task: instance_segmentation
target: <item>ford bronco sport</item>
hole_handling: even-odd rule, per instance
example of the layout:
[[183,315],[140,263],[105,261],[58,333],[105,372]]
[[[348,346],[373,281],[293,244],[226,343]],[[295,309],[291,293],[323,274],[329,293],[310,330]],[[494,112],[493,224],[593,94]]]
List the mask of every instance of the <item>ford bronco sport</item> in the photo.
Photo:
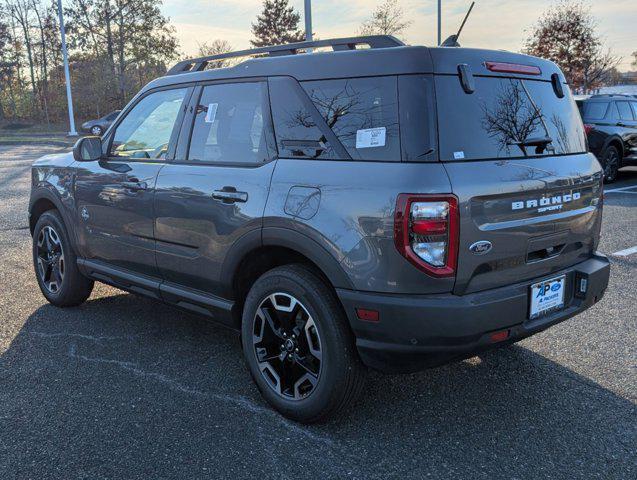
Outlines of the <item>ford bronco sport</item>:
[[[247,367],[264,398],[283,415],[303,423],[325,420],[351,404],[361,390],[367,366],[385,372],[411,372],[472,356],[483,350],[515,342],[584,311],[602,297],[609,279],[609,261],[597,252],[602,212],[602,171],[595,157],[587,151],[582,121],[562,73],[553,63],[524,55],[480,49],[406,46],[393,37],[373,36],[277,46],[184,61],[142,89],[102,137],[82,137],[71,153],[44,157],[33,164],[30,212],[34,266],[41,291],[51,304],[64,308],[85,302],[96,280],[198,313],[239,330]],[[253,57],[227,68],[211,68],[224,59],[248,55]]]

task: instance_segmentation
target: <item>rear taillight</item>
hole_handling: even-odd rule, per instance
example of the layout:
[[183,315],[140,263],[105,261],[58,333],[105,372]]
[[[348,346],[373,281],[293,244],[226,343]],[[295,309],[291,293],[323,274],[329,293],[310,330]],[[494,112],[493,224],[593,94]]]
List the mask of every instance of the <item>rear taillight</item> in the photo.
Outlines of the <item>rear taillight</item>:
[[456,267],[458,246],[458,207],[457,198],[452,195],[434,195],[400,194],[397,199],[394,223],[394,239],[396,247],[401,254],[418,268],[433,276],[440,277],[454,276]]
[[594,125],[590,124],[584,124],[584,128],[586,135],[588,135],[595,129]]

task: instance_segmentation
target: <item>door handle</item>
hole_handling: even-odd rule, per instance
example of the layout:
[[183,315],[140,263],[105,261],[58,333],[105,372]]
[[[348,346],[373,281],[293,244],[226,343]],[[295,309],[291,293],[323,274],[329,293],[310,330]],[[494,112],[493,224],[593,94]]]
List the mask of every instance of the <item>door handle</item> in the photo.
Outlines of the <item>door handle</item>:
[[122,182],[122,184],[121,184],[125,189],[133,191],[138,191],[147,190],[148,186],[146,182],[139,181],[138,179],[134,178],[130,178],[129,181]]
[[238,191],[233,187],[223,187],[223,189],[213,191],[212,196],[213,199],[221,201],[224,203],[247,202],[248,198],[248,192],[242,192]]

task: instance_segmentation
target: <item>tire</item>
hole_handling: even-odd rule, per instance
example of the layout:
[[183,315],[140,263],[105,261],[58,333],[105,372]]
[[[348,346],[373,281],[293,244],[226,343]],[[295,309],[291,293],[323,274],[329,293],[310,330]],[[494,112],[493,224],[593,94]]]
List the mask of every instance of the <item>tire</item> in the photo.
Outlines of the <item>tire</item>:
[[261,394],[272,407],[291,420],[307,424],[326,421],[350,407],[362,390],[367,370],[359,359],[352,334],[341,306],[331,289],[310,269],[302,265],[289,265],[276,268],[267,272],[258,279],[247,295],[242,318],[242,345],[248,368]]
[[607,184],[613,183],[617,177],[621,159],[619,152],[616,147],[612,146],[608,146],[603,152],[601,164],[603,168],[604,172],[604,182]]
[[77,257],[71,246],[67,232],[59,212],[55,210],[49,210],[42,214],[35,225],[33,236],[33,263],[39,287],[48,302],[59,307],[67,307],[76,306],[84,302],[90,295],[93,288],[94,282],[81,274],[77,266]]
[[91,127],[90,131],[92,135],[97,136],[101,136],[103,132],[103,129],[98,125],[94,125],[96,126]]

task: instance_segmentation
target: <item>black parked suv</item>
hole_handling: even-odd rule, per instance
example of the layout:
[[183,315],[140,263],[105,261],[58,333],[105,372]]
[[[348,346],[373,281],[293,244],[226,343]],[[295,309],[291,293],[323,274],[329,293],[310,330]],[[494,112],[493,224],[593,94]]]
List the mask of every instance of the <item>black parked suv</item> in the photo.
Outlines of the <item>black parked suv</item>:
[[[553,63],[524,55],[488,50],[407,46],[392,37],[378,36],[330,40],[259,49],[185,61],[142,89],[103,136],[79,139],[72,153],[44,157],[33,164],[30,223],[37,280],[46,299],[64,308],[85,302],[96,280],[201,314],[239,330],[247,366],[264,398],[285,416],[304,423],[325,420],[351,404],[361,390],[367,366],[386,372],[411,372],[472,356],[483,350],[515,342],[584,311],[602,297],[609,279],[609,261],[597,252],[602,214],[602,171],[596,158],[587,152],[582,122],[562,73]],[[244,55],[258,55],[229,68],[205,69],[211,61]]]
[[603,168],[606,183],[612,183],[617,177],[618,169],[626,165],[637,164],[637,99],[630,95],[609,95],[601,94],[588,97],[576,97],[576,101],[585,125],[590,151],[596,155]]

